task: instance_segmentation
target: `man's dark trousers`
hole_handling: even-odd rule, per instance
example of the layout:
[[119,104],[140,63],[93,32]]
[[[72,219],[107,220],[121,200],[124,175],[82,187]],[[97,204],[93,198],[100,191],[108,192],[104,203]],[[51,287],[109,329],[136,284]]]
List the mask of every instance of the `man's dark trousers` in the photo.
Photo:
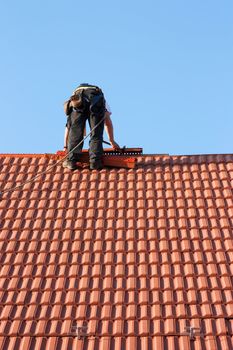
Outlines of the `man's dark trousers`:
[[[67,125],[69,129],[68,146],[68,150],[69,152],[76,146],[81,142],[81,144],[69,155],[69,161],[79,161],[79,154],[81,153],[83,146],[82,140],[84,136],[84,132],[85,128],[86,120],[88,120],[91,130],[103,119],[105,111],[105,102],[104,97],[102,93],[97,93],[95,89],[88,89],[83,91],[82,96],[82,106],[76,109],[73,109],[68,119],[68,123]],[[90,165],[98,167],[102,167],[102,162],[103,148],[102,144],[103,140],[104,120],[91,132],[90,139],[89,151]]]

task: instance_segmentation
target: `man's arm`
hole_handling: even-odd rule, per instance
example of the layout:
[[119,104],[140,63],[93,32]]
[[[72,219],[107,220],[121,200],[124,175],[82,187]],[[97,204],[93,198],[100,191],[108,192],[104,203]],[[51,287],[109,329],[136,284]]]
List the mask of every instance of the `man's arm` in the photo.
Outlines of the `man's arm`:
[[69,130],[67,126],[65,127],[64,140],[64,150],[67,150],[68,144],[68,140]]
[[114,131],[112,121],[110,115],[110,114],[107,110],[105,113],[105,129],[108,136],[109,140],[111,144],[114,149],[118,149],[121,147],[115,142],[114,137]]

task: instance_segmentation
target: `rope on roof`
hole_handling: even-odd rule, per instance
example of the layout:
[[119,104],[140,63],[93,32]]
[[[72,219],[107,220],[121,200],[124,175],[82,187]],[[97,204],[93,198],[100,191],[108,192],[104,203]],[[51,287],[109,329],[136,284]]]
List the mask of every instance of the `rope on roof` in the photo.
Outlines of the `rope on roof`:
[[2,200],[3,194],[15,191],[16,190],[18,190],[28,183],[32,183],[33,182],[39,177],[46,173],[47,173],[53,168],[65,160],[70,154],[72,152],[83,143],[90,134],[91,136],[92,131],[93,131],[103,122],[106,117],[106,115],[104,115],[104,116],[90,131],[75,147],[66,154],[63,158],[59,160],[54,164],[47,168],[46,170],[39,173],[35,176],[28,180],[27,180],[19,185],[12,187],[2,191],[0,191],[0,201]]

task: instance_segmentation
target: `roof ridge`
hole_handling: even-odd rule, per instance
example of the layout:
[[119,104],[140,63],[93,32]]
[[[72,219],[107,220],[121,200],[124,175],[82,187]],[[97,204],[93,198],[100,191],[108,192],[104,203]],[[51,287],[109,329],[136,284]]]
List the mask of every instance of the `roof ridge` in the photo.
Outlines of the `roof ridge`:
[[[140,157],[155,156],[183,157],[190,157],[199,156],[197,157],[204,156],[233,156],[233,153],[205,153],[197,154],[199,153],[191,154],[179,154],[159,153],[144,153],[142,154],[138,154]],[[57,155],[61,151],[59,151],[55,153],[0,153],[0,157],[11,156],[20,157],[25,156],[25,157],[29,156],[42,157],[48,157]],[[103,151],[109,152],[109,149],[107,149]],[[89,151],[85,149],[83,152],[87,152]]]

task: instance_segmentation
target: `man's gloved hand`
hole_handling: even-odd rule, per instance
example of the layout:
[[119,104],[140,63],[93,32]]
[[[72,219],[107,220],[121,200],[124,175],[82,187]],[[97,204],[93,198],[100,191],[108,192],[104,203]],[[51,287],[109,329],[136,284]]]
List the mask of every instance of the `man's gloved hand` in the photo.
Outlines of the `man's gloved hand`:
[[120,149],[120,146],[114,141],[116,140],[110,140],[111,145],[114,150]]

